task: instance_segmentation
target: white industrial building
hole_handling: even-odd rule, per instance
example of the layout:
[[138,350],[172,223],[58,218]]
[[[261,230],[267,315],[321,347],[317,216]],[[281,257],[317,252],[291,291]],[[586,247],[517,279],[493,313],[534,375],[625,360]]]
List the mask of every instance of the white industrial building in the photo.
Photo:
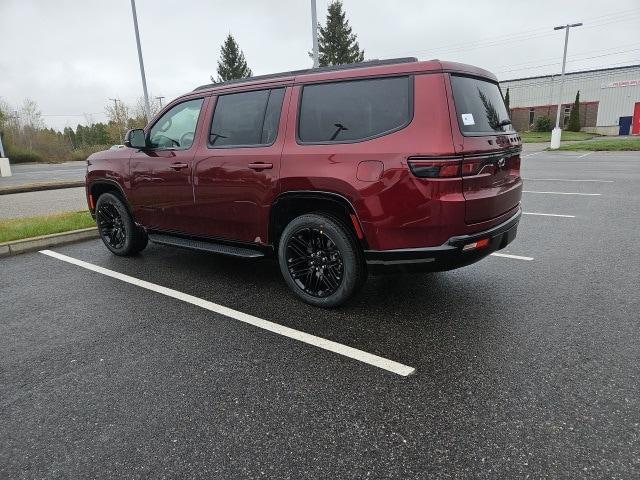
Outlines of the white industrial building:
[[[578,90],[580,92],[580,119],[582,130],[608,135],[640,134],[640,65],[627,66],[566,73],[562,99],[561,125],[567,122]],[[560,84],[560,74],[506,80],[499,82],[504,95],[509,88],[511,118],[516,129],[522,131],[529,130],[539,116],[549,116],[555,124]]]

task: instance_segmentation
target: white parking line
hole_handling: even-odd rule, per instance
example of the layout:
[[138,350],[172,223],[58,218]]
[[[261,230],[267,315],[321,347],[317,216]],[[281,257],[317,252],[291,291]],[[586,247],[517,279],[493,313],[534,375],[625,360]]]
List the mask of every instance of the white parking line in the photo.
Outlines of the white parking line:
[[495,252],[490,254],[492,256],[501,257],[519,260],[530,261],[534,260],[534,258],[532,257],[520,256]]
[[577,157],[578,158],[583,158],[587,156],[592,154],[594,152],[590,152],[586,153]]
[[523,189],[523,193],[545,194],[566,195],[592,196],[601,196],[601,194],[599,193],[588,193],[568,192],[564,192],[542,191],[524,191]]
[[415,372],[415,368],[341,344],[256,317],[179,291],[142,280],[49,250],[42,250],[41,253],[57,259],[116,279],[202,308],[274,333],[339,354],[402,376],[407,376]]
[[530,181],[553,181],[576,182],[584,182],[605,183],[613,183],[615,182],[610,180],[580,179],[568,179],[548,178],[523,178],[523,180]]
[[533,212],[523,212],[524,215],[546,216],[553,217],[574,218],[576,217],[574,215],[556,214],[545,213]]
[[524,158],[540,154],[540,153],[544,153],[542,151],[538,151],[538,152],[531,153],[521,156],[521,158]]

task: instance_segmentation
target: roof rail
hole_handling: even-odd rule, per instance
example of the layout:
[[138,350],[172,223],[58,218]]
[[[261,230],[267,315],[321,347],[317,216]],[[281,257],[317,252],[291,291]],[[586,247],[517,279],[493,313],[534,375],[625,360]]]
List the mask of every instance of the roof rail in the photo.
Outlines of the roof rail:
[[316,68],[298,70],[250,77],[203,85],[193,89],[196,91],[216,87],[240,83],[281,78],[306,74],[321,73],[330,71],[352,69],[394,64],[418,62],[417,58],[413,57],[402,57],[400,58],[378,60],[370,60],[357,63],[336,65]]

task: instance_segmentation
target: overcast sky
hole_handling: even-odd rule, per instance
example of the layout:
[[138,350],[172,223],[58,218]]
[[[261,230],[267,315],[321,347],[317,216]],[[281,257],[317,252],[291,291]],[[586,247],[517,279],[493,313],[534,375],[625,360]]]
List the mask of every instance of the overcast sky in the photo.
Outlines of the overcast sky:
[[[412,56],[422,59],[437,58],[464,62],[490,69],[502,80],[558,72],[562,55],[563,33],[553,31],[553,25],[582,21],[585,26],[571,30],[568,71],[640,63],[640,2],[636,0],[599,1],[506,0],[344,0],[345,11],[367,59]],[[104,108],[111,96],[133,104],[142,92],[129,0],[0,0],[0,97],[15,106],[28,96],[38,103],[48,125],[59,129],[85,122],[85,112],[95,121],[105,121]],[[155,96],[162,95],[171,99],[209,81],[209,75],[215,74],[220,45],[229,31],[234,35],[255,75],[311,67],[307,53],[311,46],[309,0],[137,0],[138,17],[149,91]],[[318,19],[324,23],[329,0],[318,0]]]

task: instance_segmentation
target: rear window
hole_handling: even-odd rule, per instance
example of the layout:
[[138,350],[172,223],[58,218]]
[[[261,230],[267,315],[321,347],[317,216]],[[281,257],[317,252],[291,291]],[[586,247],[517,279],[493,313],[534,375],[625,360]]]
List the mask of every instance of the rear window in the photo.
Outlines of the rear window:
[[209,145],[217,147],[271,145],[276,139],[284,93],[284,88],[279,89],[254,91],[223,95],[218,97],[210,130]]
[[511,125],[501,123],[509,120],[509,115],[506,109],[502,95],[497,84],[489,81],[470,77],[451,75],[451,81],[458,120],[461,131],[466,134],[493,134],[500,132],[512,131]]
[[408,124],[411,116],[410,77],[394,77],[388,78],[335,82],[304,86],[302,94],[302,99],[300,104],[298,137],[303,143],[334,143],[359,141],[394,131]]

